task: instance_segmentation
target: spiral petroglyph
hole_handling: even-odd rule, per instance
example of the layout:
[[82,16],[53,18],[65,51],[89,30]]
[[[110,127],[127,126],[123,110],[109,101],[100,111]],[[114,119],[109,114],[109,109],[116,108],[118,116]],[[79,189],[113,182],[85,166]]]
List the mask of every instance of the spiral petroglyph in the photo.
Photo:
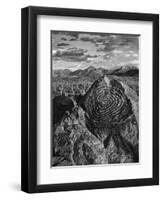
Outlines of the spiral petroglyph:
[[129,121],[133,120],[136,126],[135,127],[137,130],[137,123],[138,122],[134,121],[135,117],[132,108],[131,102],[125,93],[125,89],[120,82],[114,79],[110,79],[106,76],[100,78],[93,83],[89,90],[84,97],[79,99],[79,104],[82,105],[86,112],[86,124],[88,129],[98,138],[102,141],[105,148],[108,148],[111,140],[113,141],[118,151],[121,149],[126,153],[130,155],[134,162],[138,162],[137,146],[135,147],[129,142],[121,135],[121,130]]
[[95,81],[95,82],[85,96],[84,101],[84,107],[94,127],[111,127],[117,124],[121,123],[126,119],[132,114],[132,106],[130,101],[126,95],[125,94],[124,89],[120,83],[116,80],[112,79],[113,80],[109,80],[107,77],[103,77],[98,80]]

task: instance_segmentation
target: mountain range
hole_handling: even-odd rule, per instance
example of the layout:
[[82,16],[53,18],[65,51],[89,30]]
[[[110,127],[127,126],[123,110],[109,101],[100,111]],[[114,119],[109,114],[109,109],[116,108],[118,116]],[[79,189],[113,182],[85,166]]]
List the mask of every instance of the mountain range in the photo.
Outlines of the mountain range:
[[84,69],[79,69],[74,71],[68,70],[70,69],[58,70],[54,70],[53,73],[53,77],[61,77],[59,78],[66,77],[85,77],[93,79],[95,79],[101,76],[106,75],[126,76],[138,76],[139,72],[139,71],[138,67],[129,65],[125,65],[127,66],[123,66],[117,67],[111,70],[108,70],[101,67],[100,68],[96,68],[93,66],[89,66],[88,68]]

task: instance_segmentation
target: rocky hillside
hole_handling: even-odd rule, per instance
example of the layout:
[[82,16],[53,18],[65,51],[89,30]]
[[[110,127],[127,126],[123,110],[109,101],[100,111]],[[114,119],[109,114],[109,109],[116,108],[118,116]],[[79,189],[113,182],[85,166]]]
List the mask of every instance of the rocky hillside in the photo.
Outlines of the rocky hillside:
[[[135,91],[123,81],[105,76],[100,78],[94,82],[88,91],[84,96],[79,96],[75,98],[63,97],[61,101],[55,101],[54,104],[53,108],[57,108],[62,107],[62,113],[60,113],[60,109],[56,110],[59,115],[59,120],[54,121],[53,136],[52,144],[53,149],[52,166],[82,165],[84,165],[118,163],[124,163],[139,162],[139,148],[138,109],[138,97]],[[58,103],[56,107],[55,102]],[[52,111],[55,113],[55,109]]]

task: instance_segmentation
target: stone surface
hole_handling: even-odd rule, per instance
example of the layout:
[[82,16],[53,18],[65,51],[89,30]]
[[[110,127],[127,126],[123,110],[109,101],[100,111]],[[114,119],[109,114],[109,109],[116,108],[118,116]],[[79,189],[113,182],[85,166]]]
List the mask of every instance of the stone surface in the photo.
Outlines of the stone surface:
[[84,97],[78,99],[77,103],[73,103],[74,106],[69,110],[65,112],[60,121],[61,122],[55,124],[53,132],[53,152],[52,165],[55,166],[82,165],[88,165],[116,163],[124,163],[139,162],[139,137],[137,100],[134,91],[125,84],[115,80],[109,80],[103,77],[93,84],[90,89]]

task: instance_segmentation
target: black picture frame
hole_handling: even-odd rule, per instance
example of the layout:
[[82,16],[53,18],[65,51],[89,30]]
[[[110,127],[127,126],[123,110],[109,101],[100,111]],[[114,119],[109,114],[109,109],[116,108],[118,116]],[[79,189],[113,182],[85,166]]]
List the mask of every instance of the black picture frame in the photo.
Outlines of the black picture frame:
[[[157,14],[131,13],[93,10],[71,9],[61,8],[39,7],[30,6],[22,9],[21,14],[21,89],[21,190],[28,193],[47,192],[64,191],[73,190],[94,189],[136,186],[159,185],[159,15]],[[101,181],[89,182],[56,184],[38,185],[37,182],[37,15],[47,15],[79,17],[111,19],[135,20],[140,21],[151,21],[153,24],[153,178],[145,178],[125,180]]]

